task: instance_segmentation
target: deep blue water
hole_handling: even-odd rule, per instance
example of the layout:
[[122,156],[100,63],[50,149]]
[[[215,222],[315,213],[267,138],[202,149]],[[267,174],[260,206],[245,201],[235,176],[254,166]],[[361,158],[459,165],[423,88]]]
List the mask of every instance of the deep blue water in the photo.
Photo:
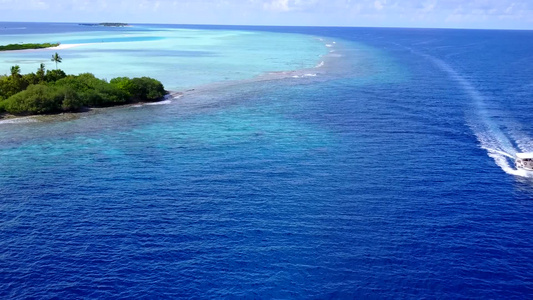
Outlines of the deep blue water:
[[533,180],[514,174],[502,152],[532,151],[533,123],[530,118],[533,107],[533,31],[493,31],[418,29],[235,27],[239,29],[302,33],[337,39],[342,46],[344,72],[317,80],[249,81],[194,93],[170,105],[115,109],[69,121],[1,125],[0,130],[0,297],[5,298],[209,298],[504,299],[529,299],[533,294]]

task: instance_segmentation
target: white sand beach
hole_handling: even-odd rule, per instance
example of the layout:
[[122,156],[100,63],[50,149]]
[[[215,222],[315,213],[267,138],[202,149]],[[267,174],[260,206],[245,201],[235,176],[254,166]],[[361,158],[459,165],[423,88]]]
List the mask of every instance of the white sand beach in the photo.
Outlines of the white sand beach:
[[45,48],[41,50],[60,50],[72,48],[82,46],[87,44],[79,43],[81,44],[61,44],[55,47]]

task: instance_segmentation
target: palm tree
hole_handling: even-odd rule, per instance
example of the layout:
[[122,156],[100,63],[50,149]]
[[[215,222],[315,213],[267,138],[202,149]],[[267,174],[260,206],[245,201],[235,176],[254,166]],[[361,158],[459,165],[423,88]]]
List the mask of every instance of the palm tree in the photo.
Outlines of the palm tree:
[[43,63],[41,63],[40,66],[37,71],[36,74],[39,80],[40,81],[44,81],[45,73],[45,64]]
[[52,61],[56,63],[56,71],[57,69],[57,64],[62,62],[62,58],[59,56],[57,52],[53,55],[52,56],[51,62]]
[[11,67],[11,76],[12,78],[16,78],[20,76],[20,72],[21,72],[20,66],[16,65]]

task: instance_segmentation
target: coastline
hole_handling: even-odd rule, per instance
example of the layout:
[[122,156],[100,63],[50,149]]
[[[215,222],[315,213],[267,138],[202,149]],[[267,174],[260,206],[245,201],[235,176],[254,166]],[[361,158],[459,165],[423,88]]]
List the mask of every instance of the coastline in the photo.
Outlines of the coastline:
[[52,50],[61,50],[73,48],[85,45],[89,45],[88,44],[84,44],[83,43],[79,44],[61,44],[57,46],[53,47],[36,49],[30,49],[16,50],[12,50],[0,51],[3,53],[12,53],[31,52],[45,51]]
[[[86,114],[95,113],[105,110],[132,107],[142,107],[146,105],[159,105],[170,104],[172,101],[189,95],[194,97],[200,93],[206,93],[211,94],[229,87],[242,84],[246,85],[248,84],[273,81],[284,81],[288,84],[308,84],[314,82],[320,82],[337,77],[342,77],[343,73],[341,65],[344,50],[343,43],[338,43],[332,37],[316,36],[311,35],[307,37],[314,39],[322,44],[324,51],[318,55],[312,66],[299,69],[276,71],[267,71],[245,79],[227,80],[223,80],[215,81],[210,83],[187,87],[179,90],[171,89],[166,96],[159,100],[154,102],[138,102],[106,107],[100,107],[86,108],[76,112],[66,112],[50,114],[32,115],[17,116],[5,113],[0,115],[0,125],[18,123],[27,123],[45,121],[59,121],[72,119]],[[94,43],[80,43],[78,44],[64,44],[54,47],[38,49],[12,50],[4,52],[26,52],[67,49],[92,44]]]
[[[224,88],[241,84],[248,84],[256,82],[281,81],[285,80],[289,83],[296,83],[301,84],[326,80],[331,77],[343,76],[337,60],[343,56],[338,52],[342,52],[342,46],[330,38],[315,36],[314,38],[322,42],[327,49],[326,53],[319,55],[314,67],[303,68],[294,70],[276,71],[268,71],[250,78],[238,80],[221,81],[213,82],[208,84],[190,87],[181,91],[169,90],[167,95],[158,101],[152,102],[139,102],[107,107],[88,108],[77,112],[68,112],[52,114],[21,116],[12,115],[8,114],[0,115],[0,125],[22,123],[29,123],[45,121],[64,121],[74,119],[87,114],[113,109],[132,107],[141,107],[147,105],[158,105],[169,104],[174,100],[199,93],[216,93],[216,91]],[[55,47],[39,49],[17,50],[12,51],[37,51],[65,49],[86,45],[88,44],[64,44]]]
[[86,108],[76,112],[67,112],[51,114],[43,114],[23,116],[19,116],[6,113],[0,115],[0,125],[8,124],[27,123],[31,123],[45,121],[64,121],[74,119],[87,114],[116,108],[135,107],[141,107],[145,105],[158,105],[170,103],[173,100],[183,97],[184,92],[176,91],[168,91],[169,93],[158,101],[150,102],[138,102],[106,107],[98,107]]

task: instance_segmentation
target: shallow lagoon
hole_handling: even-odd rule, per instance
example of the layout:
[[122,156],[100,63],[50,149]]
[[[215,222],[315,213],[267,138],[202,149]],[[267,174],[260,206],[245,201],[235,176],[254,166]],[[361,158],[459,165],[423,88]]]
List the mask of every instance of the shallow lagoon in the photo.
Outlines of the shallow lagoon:
[[45,63],[48,68],[56,68],[49,58],[53,53],[58,52],[64,61],[58,66],[69,74],[88,72],[102,78],[149,76],[161,80],[168,90],[184,89],[221,81],[247,79],[269,72],[287,71],[315,67],[320,61],[320,57],[328,53],[325,43],[311,36],[296,34],[262,33],[249,31],[217,30],[207,30],[153,27],[138,25],[134,27],[112,28],[95,27],[92,31],[80,31],[85,26],[69,25],[71,32],[61,33],[28,33],[24,30],[14,30],[2,35],[2,43],[22,43],[53,41],[64,45],[81,44],[75,47],[59,50],[45,50],[18,52],[0,52],[0,70],[7,74],[12,65],[19,64],[23,73],[34,72],[41,63]]

